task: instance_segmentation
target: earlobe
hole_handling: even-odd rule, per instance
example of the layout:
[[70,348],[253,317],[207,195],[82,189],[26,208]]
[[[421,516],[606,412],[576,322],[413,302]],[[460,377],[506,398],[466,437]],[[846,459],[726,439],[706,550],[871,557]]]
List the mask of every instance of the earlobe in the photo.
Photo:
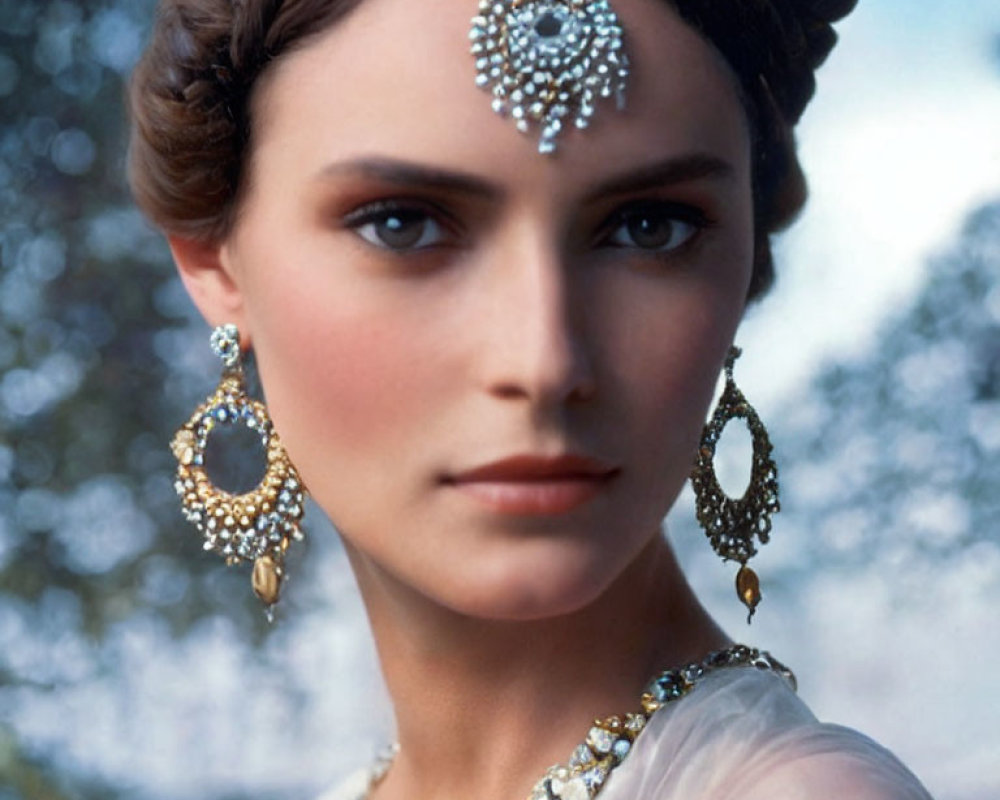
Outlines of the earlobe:
[[249,345],[250,332],[246,323],[242,293],[233,268],[232,254],[225,244],[210,243],[176,236],[168,236],[169,245],[178,271],[188,293],[206,321],[212,327],[229,323],[236,324],[240,330],[244,345]]

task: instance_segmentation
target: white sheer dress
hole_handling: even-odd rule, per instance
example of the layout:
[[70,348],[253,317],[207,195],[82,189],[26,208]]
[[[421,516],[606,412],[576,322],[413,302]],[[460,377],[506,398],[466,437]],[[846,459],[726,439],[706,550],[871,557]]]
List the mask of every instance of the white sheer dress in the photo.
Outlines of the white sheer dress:
[[[889,751],[852,729],[819,722],[781,676],[752,668],[722,669],[705,677],[689,695],[655,713],[627,758],[611,776],[597,800],[932,800],[917,778]],[[362,772],[320,800],[362,800],[367,786],[367,776]]]

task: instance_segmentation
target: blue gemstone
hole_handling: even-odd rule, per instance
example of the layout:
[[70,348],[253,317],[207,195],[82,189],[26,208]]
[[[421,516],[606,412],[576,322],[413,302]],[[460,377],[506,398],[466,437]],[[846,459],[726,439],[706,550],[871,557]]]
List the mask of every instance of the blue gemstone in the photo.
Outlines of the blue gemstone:
[[656,681],[656,685],[658,689],[657,698],[662,701],[665,700],[675,699],[683,695],[684,691],[684,682],[676,673],[671,672],[662,674]]
[[551,12],[545,12],[535,23],[534,30],[540,37],[549,38],[558,36],[562,33],[563,23],[555,13]]

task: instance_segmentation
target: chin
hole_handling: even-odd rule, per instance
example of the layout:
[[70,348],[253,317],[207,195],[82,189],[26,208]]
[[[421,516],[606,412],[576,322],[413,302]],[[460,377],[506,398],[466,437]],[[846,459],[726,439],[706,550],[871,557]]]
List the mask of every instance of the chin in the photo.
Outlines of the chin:
[[463,615],[497,621],[536,621],[574,614],[595,603],[620,576],[627,565],[623,564],[618,570],[613,569],[613,560],[605,553],[591,553],[556,548],[548,557],[533,556],[529,559],[509,559],[507,563],[499,563],[496,559],[482,568],[466,572],[468,580],[453,581],[431,593],[438,602]]

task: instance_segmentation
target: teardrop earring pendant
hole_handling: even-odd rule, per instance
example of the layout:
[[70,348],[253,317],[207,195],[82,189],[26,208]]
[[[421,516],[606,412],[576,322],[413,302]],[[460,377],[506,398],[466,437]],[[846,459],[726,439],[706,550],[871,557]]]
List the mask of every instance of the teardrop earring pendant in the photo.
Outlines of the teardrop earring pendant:
[[[772,525],[770,516],[780,510],[776,465],[771,455],[773,449],[765,427],[756,412],[736,385],[733,375],[735,361],[742,354],[739,348],[731,347],[725,363],[726,383],[718,404],[703,431],[691,478],[696,500],[696,515],[714,550],[724,561],[733,560],[741,564],[735,580],[737,594],[748,610],[748,624],[761,598],[758,575],[746,564],[757,552],[756,539],[761,545],[768,542]],[[722,489],[715,470],[714,459],[718,442],[726,425],[735,418],[744,419],[751,434],[753,451],[750,482],[741,498],[730,498]]]
[[[251,581],[254,592],[263,603],[269,620],[273,619],[273,606],[277,603],[284,578],[284,558],[291,541],[303,539],[300,522],[304,513],[305,489],[274,428],[264,404],[249,397],[246,391],[239,332],[233,324],[215,328],[210,345],[223,364],[222,376],[216,389],[177,432],[171,443],[171,449],[178,463],[175,488],[181,499],[183,513],[202,535],[204,550],[218,552],[230,566],[246,560],[253,563]],[[206,471],[205,452],[211,433],[223,426],[243,425],[258,435],[266,457],[266,469],[258,485],[246,493],[234,494],[215,486]]]

